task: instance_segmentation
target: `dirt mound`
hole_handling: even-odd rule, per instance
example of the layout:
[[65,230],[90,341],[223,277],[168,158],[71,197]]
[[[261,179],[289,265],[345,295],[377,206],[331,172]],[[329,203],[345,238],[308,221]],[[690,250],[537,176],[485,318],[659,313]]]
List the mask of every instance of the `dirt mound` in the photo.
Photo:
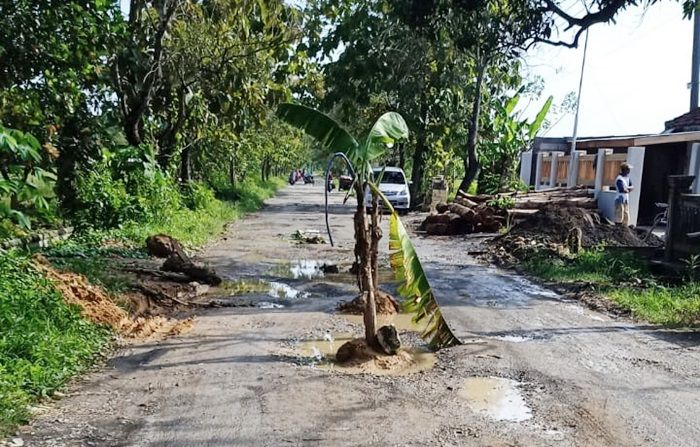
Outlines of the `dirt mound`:
[[403,370],[411,367],[417,363],[409,352],[401,350],[394,355],[388,355],[377,352],[368,346],[364,339],[354,339],[342,345],[338,350],[336,354],[336,361],[345,367],[350,367],[359,368],[368,372]]
[[573,234],[579,232],[581,247],[592,247],[600,244],[616,247],[636,247],[661,246],[663,242],[654,236],[648,241],[643,240],[635,230],[625,226],[617,225],[600,216],[597,212],[587,209],[557,204],[544,206],[541,210],[514,226],[507,234],[496,238],[491,243],[498,249],[515,255],[519,251],[528,248],[545,248],[557,251],[567,250]]
[[36,256],[35,263],[41,272],[42,271],[61,293],[65,301],[70,304],[79,306],[84,317],[97,324],[108,326],[121,335],[130,338],[146,338],[156,334],[169,335],[179,334],[192,326],[193,318],[179,319],[167,318],[163,316],[137,316],[133,317],[124,309],[118,306],[101,288],[91,284],[84,276],[69,272],[60,272],[52,267],[44,257]]
[[528,239],[560,244],[565,243],[572,229],[579,228],[582,233],[582,246],[591,247],[603,243],[609,246],[649,246],[649,244],[641,239],[634,230],[628,227],[614,224],[601,217],[597,212],[572,206],[558,205],[546,205],[541,210],[513,227],[507,236],[514,237],[524,237]]
[[[375,295],[376,310],[377,314],[384,315],[392,315],[400,312],[400,306],[394,297],[383,291],[379,290]],[[356,298],[349,302],[342,301],[338,305],[338,310],[342,313],[358,315],[362,315],[364,312],[366,301],[366,294],[364,293],[357,296]]]

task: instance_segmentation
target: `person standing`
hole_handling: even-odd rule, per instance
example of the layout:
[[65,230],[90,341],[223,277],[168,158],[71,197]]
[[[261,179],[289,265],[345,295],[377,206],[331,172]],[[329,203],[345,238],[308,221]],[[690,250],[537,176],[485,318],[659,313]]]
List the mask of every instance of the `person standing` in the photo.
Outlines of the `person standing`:
[[622,163],[620,167],[620,172],[616,179],[615,185],[617,192],[617,196],[615,201],[616,217],[616,223],[628,226],[630,218],[629,205],[629,193],[635,188],[631,183],[629,176],[632,166],[626,163]]

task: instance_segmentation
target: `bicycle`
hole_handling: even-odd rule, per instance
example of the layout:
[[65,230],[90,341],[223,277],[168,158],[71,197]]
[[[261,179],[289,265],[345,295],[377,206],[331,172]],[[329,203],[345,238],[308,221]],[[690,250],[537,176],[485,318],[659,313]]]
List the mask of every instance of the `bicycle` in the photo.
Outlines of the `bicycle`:
[[643,239],[644,241],[648,241],[651,236],[658,225],[667,225],[668,221],[668,209],[669,205],[667,203],[657,202],[655,204],[656,208],[663,211],[656,214],[653,220],[652,225],[645,235]]

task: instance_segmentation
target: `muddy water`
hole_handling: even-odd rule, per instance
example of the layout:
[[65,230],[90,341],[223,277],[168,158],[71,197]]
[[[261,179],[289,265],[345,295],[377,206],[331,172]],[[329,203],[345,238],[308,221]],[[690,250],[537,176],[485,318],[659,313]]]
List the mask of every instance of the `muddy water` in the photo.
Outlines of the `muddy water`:
[[265,294],[271,298],[282,299],[290,299],[307,298],[309,295],[294,288],[287,284],[280,282],[267,281],[255,279],[246,280],[225,281],[213,291],[216,294],[227,294],[231,296],[238,296],[254,294]]
[[[406,375],[428,370],[434,367],[437,360],[436,355],[428,350],[415,347],[407,348],[402,348],[398,356],[391,356],[381,355],[379,361],[365,363],[359,366],[343,366],[335,362],[335,356],[338,349],[343,344],[356,338],[353,334],[343,333],[326,333],[322,339],[308,340],[299,344],[297,351],[305,358],[309,359],[317,366],[322,368],[345,372],[352,374],[367,373],[379,375]],[[402,360],[394,362],[382,360],[390,360],[399,358]]]
[[521,422],[532,418],[532,413],[518,387],[518,382],[507,379],[494,377],[472,377],[465,380],[464,384],[459,394],[475,412],[483,413],[496,420],[500,421]]
[[325,263],[315,260],[297,260],[292,262],[280,264],[272,268],[269,273],[274,276],[293,279],[309,279],[320,278],[324,276],[323,268]]

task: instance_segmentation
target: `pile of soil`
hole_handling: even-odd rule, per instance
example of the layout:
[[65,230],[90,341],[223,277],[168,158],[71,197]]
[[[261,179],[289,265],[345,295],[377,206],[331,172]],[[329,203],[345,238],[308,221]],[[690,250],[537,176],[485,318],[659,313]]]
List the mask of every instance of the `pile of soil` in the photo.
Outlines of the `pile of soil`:
[[342,345],[338,350],[336,356],[336,361],[344,367],[358,368],[366,372],[385,372],[405,370],[417,363],[409,352],[401,350],[394,355],[389,355],[378,352],[369,347],[364,339],[354,339]]
[[[147,315],[133,316],[114,302],[103,289],[90,283],[84,276],[69,272],[60,272],[52,267],[45,258],[38,256],[34,258],[38,269],[44,273],[60,292],[67,303],[80,307],[82,315],[87,319],[97,324],[107,326],[124,337],[142,339],[157,335],[175,335],[181,333],[193,326],[193,318],[178,319],[157,315]],[[132,303],[137,302],[141,297],[134,295],[130,295]]]
[[[378,315],[392,315],[400,312],[400,305],[394,297],[388,293],[381,290],[378,290],[375,294],[376,311]],[[366,303],[366,293],[359,294],[359,295],[350,302],[341,301],[338,305],[339,312],[347,314],[360,315],[364,314],[364,311]]]
[[637,231],[626,226],[617,225],[602,217],[595,211],[578,207],[559,204],[548,204],[536,213],[518,223],[505,235],[495,238],[491,243],[496,252],[506,253],[518,257],[526,253],[528,248],[548,249],[560,252],[567,251],[572,233],[580,231],[581,247],[591,247],[601,244],[614,247],[653,247],[663,245],[663,241],[653,235],[647,242],[641,238]]

